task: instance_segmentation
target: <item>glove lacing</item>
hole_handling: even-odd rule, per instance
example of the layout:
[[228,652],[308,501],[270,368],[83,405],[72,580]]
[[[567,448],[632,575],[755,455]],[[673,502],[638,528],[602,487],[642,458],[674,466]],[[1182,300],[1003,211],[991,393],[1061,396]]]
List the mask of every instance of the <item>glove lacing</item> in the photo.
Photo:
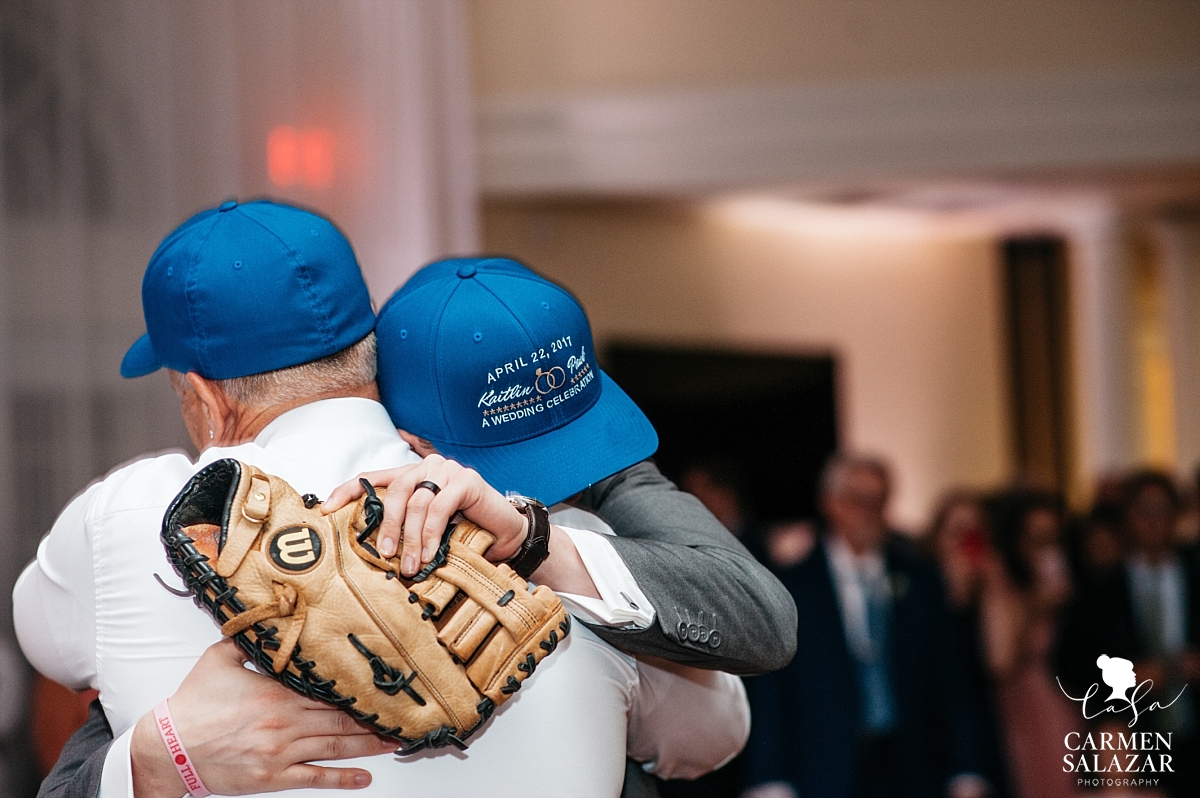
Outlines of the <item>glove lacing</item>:
[[293,586],[275,582],[273,586],[275,601],[266,603],[235,616],[224,623],[221,628],[222,634],[227,637],[235,635],[264,620],[277,619],[291,617],[291,622],[272,661],[274,671],[281,674],[286,668],[298,641],[306,619],[307,607],[303,597]]

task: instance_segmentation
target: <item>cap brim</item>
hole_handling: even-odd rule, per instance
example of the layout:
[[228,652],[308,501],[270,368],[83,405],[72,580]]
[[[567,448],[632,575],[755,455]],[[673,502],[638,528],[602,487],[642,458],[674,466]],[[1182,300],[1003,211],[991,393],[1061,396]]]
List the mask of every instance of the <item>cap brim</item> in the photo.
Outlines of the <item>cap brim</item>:
[[125,355],[120,366],[121,376],[125,378],[134,378],[144,376],[160,369],[162,366],[147,333],[134,342]]
[[477,470],[489,484],[501,491],[512,491],[538,499],[548,505],[559,502],[614,474],[651,456],[658,448],[657,434],[647,418],[623,390],[601,370],[602,392],[596,403],[586,413],[564,426],[527,440],[490,447],[469,447],[434,441],[440,453]]

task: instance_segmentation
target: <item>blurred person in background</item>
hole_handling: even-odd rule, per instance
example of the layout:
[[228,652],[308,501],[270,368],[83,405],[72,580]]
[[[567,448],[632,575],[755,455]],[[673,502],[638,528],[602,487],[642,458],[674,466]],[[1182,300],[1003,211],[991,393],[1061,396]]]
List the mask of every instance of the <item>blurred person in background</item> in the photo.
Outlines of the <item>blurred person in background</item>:
[[821,796],[825,798],[899,798],[903,796],[983,796],[988,793],[977,736],[976,701],[971,694],[963,650],[947,610],[945,594],[935,567],[889,529],[885,518],[892,477],[880,459],[838,454],[826,467],[819,490],[826,527],[808,556],[780,576],[802,610],[799,614],[796,658],[784,670],[749,681],[754,722],[747,754],[750,787],[743,796]]
[[1002,568],[992,579],[992,596],[983,623],[986,657],[995,684],[997,705],[1004,732],[1014,794],[1022,798],[1056,798],[1074,793],[1076,776],[1063,770],[1063,741],[1068,733],[1083,729],[1078,710],[1058,689],[1049,660],[1059,624],[1060,611],[1073,590],[1061,539],[1061,515],[1058,498],[1050,494],[1023,490],[999,494],[987,502]]
[[1185,492],[1182,503],[1183,507],[1177,523],[1175,536],[1176,542],[1180,545],[1200,544],[1200,465],[1193,471],[1190,489]]
[[981,600],[992,592],[1003,570],[999,556],[995,549],[982,499],[974,493],[963,491],[949,493],[943,500],[935,514],[927,541],[930,552],[939,565],[945,585],[948,604],[955,612],[980,607]]
[[683,490],[696,496],[717,519],[760,561],[775,571],[785,570],[795,565],[807,556],[816,540],[816,526],[809,520],[787,521],[761,525],[750,508],[743,489],[743,477],[735,464],[724,458],[714,457],[696,461],[684,468],[679,481]]
[[1172,734],[1173,774],[1164,774],[1164,785],[1170,795],[1200,795],[1194,691],[1200,688],[1200,555],[1194,546],[1178,547],[1174,540],[1180,505],[1177,489],[1168,474],[1146,469],[1127,477],[1122,490],[1121,517],[1127,551],[1119,568],[1082,586],[1066,620],[1059,645],[1058,665],[1064,686],[1073,696],[1082,696],[1098,679],[1096,661],[1100,654],[1132,660],[1139,684],[1151,682],[1145,701],[1167,703],[1183,690],[1171,707],[1141,714],[1137,721],[1137,729]]
[[764,533],[762,544],[762,557],[768,566],[777,572],[789,569],[803,561],[809,554],[817,541],[817,526],[813,521],[800,520],[771,525]]
[[1093,507],[1105,506],[1114,507],[1120,507],[1123,501],[1124,488],[1127,477],[1127,473],[1116,471],[1111,471],[1100,475],[1093,481]]
[[945,585],[951,620],[965,648],[965,662],[972,695],[977,702],[976,715],[981,752],[983,774],[992,786],[991,798],[1002,798],[1009,795],[1006,757],[1003,745],[989,656],[990,644],[996,638],[993,629],[997,620],[1005,616],[1009,593],[1006,589],[1002,562],[994,547],[981,498],[970,491],[951,491],[940,503],[925,541],[932,557],[938,564]]
[[1121,567],[1126,553],[1122,533],[1121,510],[1119,504],[1097,503],[1086,516],[1074,522],[1068,535],[1069,545],[1068,550],[1076,581],[1081,585],[1093,581],[1110,579]]
[[712,458],[694,462],[683,469],[679,482],[682,489],[698,498],[726,529],[739,539],[744,539],[752,525],[751,515],[747,510],[741,487],[741,477],[735,465],[723,459]]

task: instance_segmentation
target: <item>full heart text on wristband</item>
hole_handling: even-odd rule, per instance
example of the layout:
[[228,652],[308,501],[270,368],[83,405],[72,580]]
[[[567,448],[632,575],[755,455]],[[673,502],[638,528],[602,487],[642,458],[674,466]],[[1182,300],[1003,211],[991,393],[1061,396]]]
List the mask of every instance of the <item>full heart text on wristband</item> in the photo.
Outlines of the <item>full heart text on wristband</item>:
[[152,710],[156,727],[182,780],[193,798],[205,798],[211,794],[199,776],[178,735],[168,707],[168,701],[165,699]]

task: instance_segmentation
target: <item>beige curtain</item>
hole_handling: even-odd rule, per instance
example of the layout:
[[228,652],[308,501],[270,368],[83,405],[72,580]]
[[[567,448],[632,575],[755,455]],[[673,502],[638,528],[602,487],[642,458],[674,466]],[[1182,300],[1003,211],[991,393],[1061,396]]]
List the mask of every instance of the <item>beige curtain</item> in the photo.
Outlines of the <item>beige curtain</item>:
[[444,254],[477,248],[477,214],[465,13],[459,0],[225,0],[192,4],[152,0],[0,0],[0,58],[3,204],[0,219],[0,506],[8,508],[0,532],[0,638],[11,639],[10,587],[61,507],[91,480],[117,464],[151,450],[187,445],[174,396],[162,374],[127,382],[117,375],[123,350],[143,331],[139,284],[146,263],[161,237],[191,213],[229,197],[273,196],[313,207],[338,222],[354,242],[376,301],[381,302],[421,264]]

